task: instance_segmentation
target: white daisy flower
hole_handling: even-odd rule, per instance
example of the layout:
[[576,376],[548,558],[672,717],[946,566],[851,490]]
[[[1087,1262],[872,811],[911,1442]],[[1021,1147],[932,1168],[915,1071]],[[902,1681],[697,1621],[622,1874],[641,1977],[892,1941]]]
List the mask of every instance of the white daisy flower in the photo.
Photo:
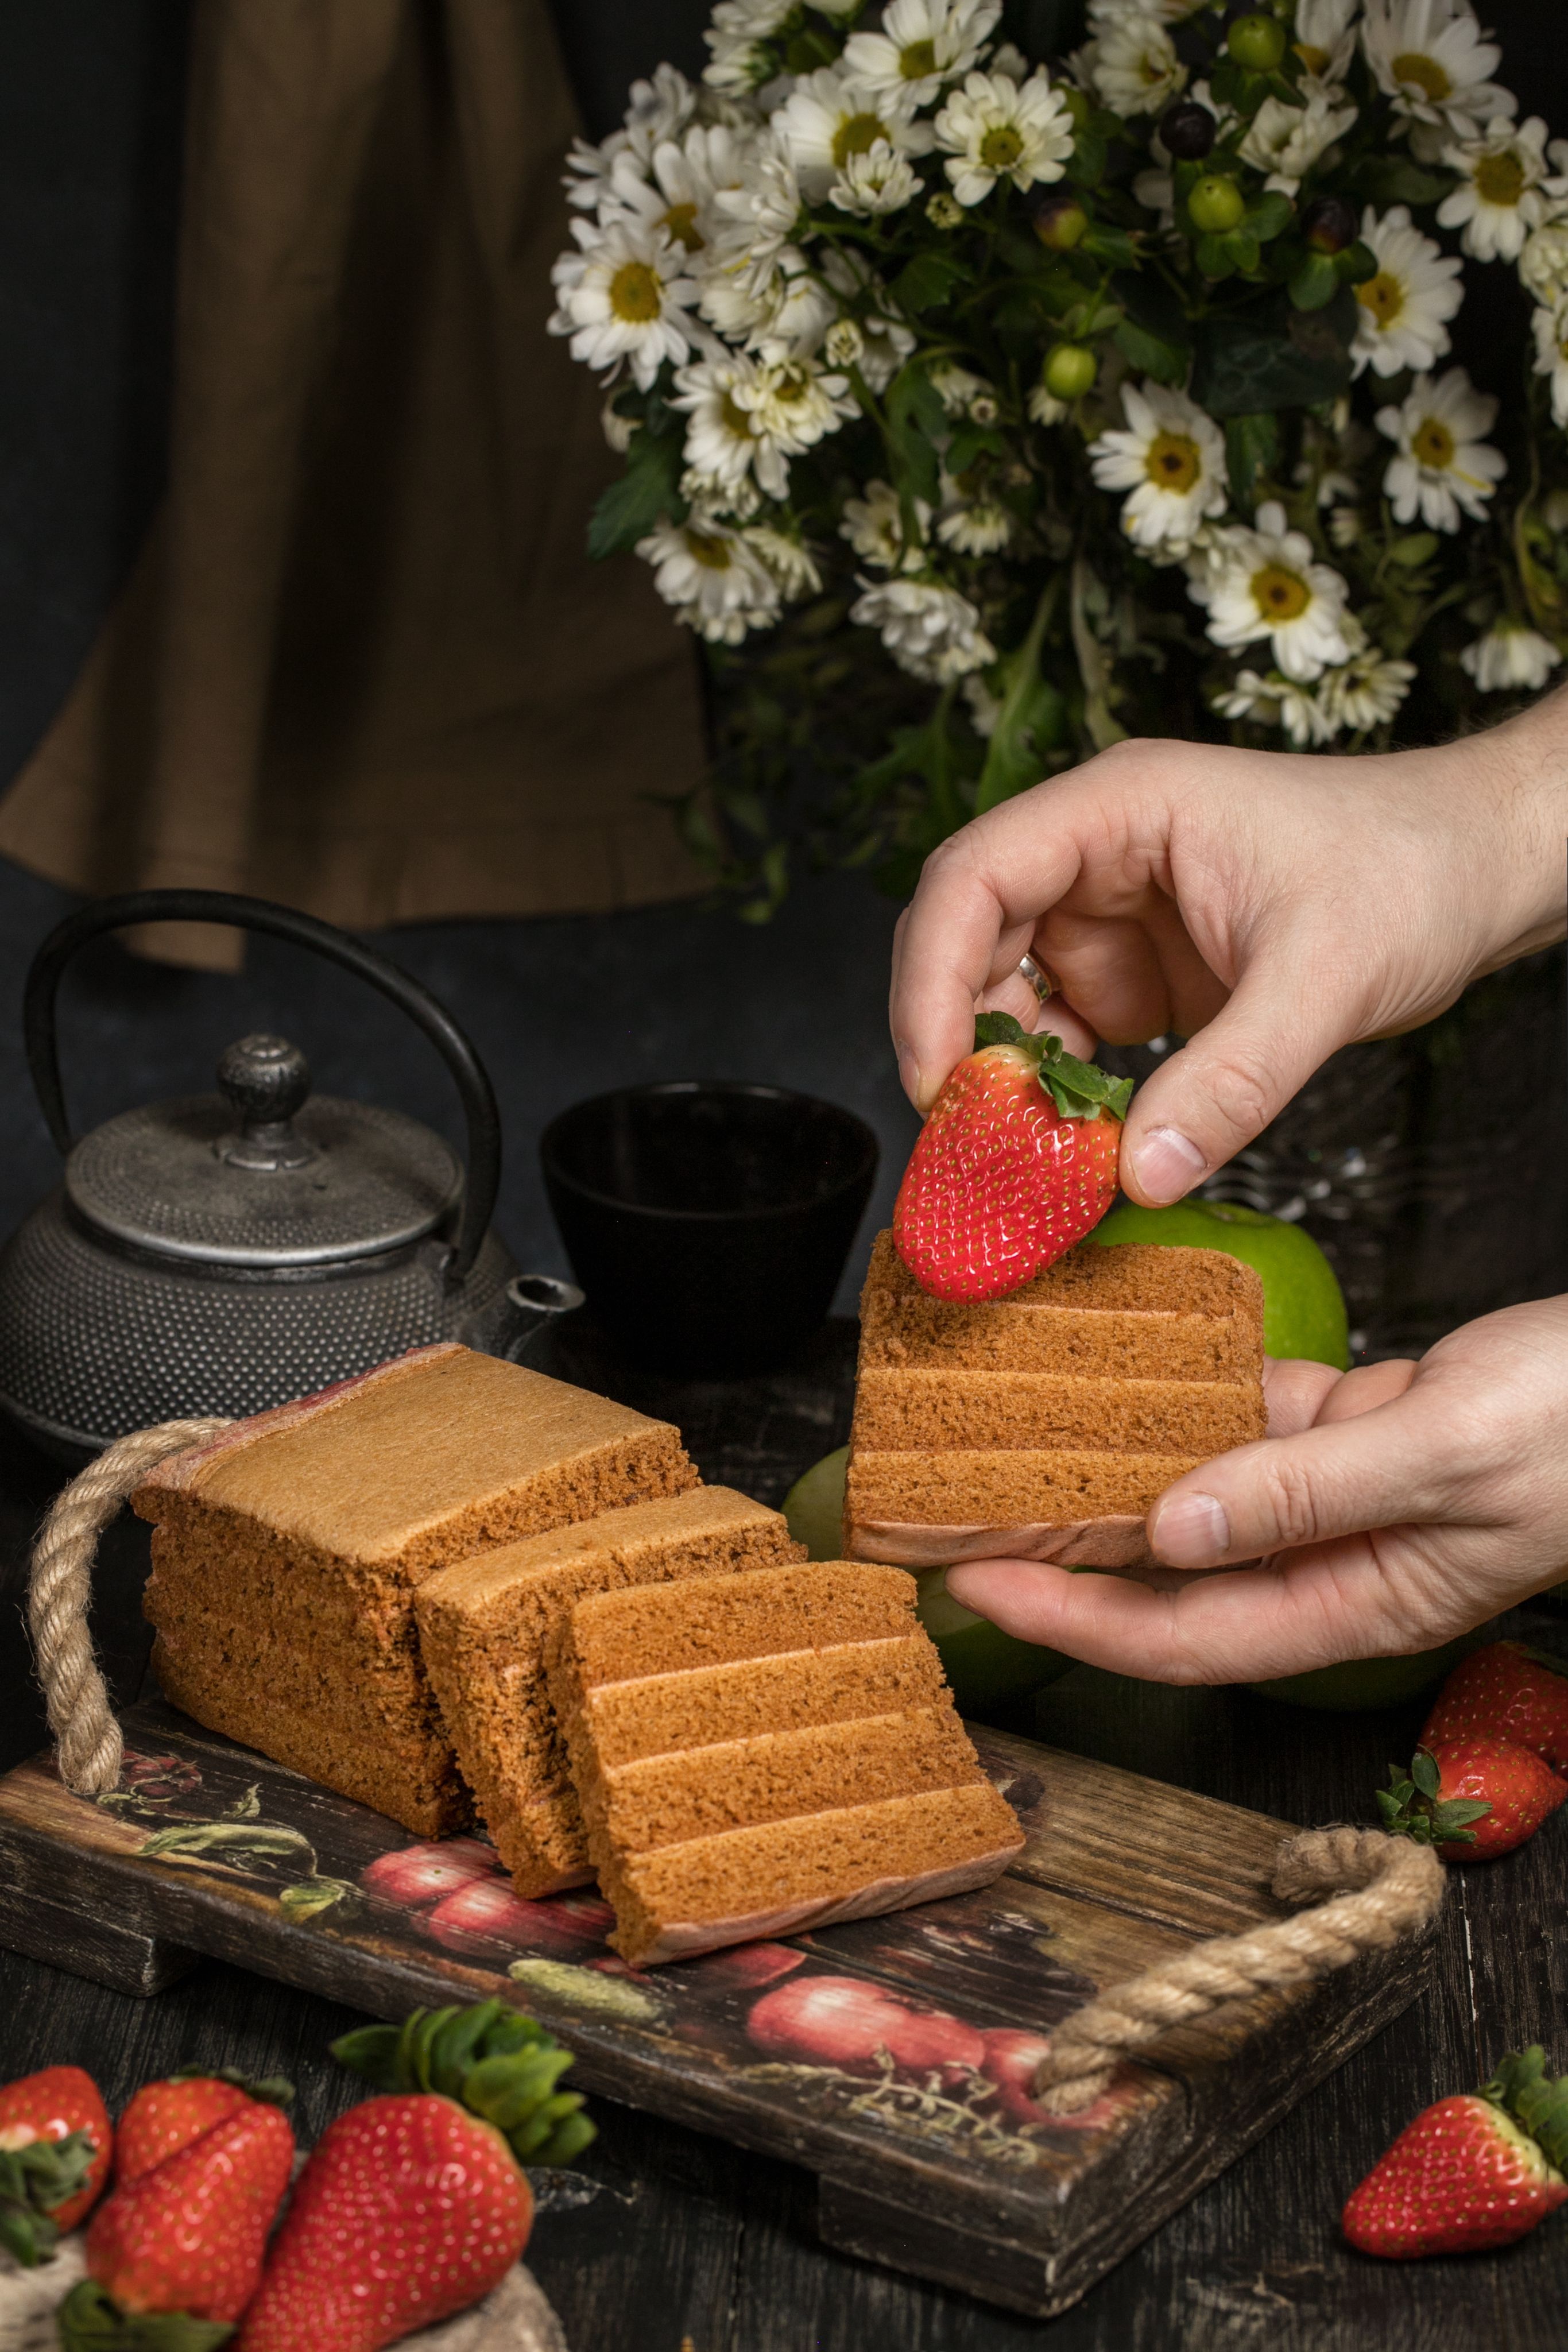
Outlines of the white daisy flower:
[[1538,306],[1533,314],[1533,331],[1536,348],[1535,373],[1549,376],[1552,417],[1559,426],[1568,426],[1568,298],[1552,307]]
[[917,336],[899,320],[879,316],[862,320],[864,345],[860,370],[870,390],[878,395],[886,389],[916,346]]
[[1389,723],[1396,716],[1417,673],[1414,663],[1385,656],[1379,646],[1368,643],[1354,650],[1350,662],[1325,674],[1317,689],[1317,699],[1326,739],[1342,731],[1358,733]]
[[852,155],[867,153],[879,141],[904,153],[925,152],[930,143],[930,126],[909,120],[910,100],[898,105],[835,70],[824,68],[799,79],[782,107],[771,118],[772,126],[793,163],[801,189],[811,203],[822,202]]
[[1003,702],[992,692],[980,672],[970,672],[962,678],[960,690],[968,708],[970,722],[976,733],[983,740],[988,740],[994,733],[1002,713]]
[[791,601],[820,593],[822,585],[821,572],[811,554],[800,542],[768,526],[752,525],[744,533],[747,545],[758,555],[777,583],[785,600]]
[[1436,215],[1440,226],[1461,228],[1463,250],[1479,259],[1518,259],[1528,234],[1543,224],[1550,205],[1541,184],[1546,178],[1546,125],[1541,118],[1531,118],[1516,127],[1500,116],[1490,122],[1483,137],[1447,147],[1442,161],[1461,174],[1460,182],[1442,202]]
[[867,217],[901,210],[921,190],[921,184],[906,156],[880,138],[866,152],[849,153],[828,194],[828,200],[836,209]]
[[574,141],[568,161],[570,177],[566,182],[570,203],[577,209],[597,210],[617,157],[624,152],[645,165],[656,146],[668,140],[679,138],[691,121],[696,102],[696,91],[676,68],[662,63],[651,79],[640,79],[632,83],[622,127],[596,146],[580,138]]
[[747,145],[728,126],[692,126],[681,142],[668,141],[657,144],[644,167],[627,150],[615,159],[599,215],[603,224],[621,215],[664,233],[692,256],[707,247],[713,201],[720,190],[736,194],[746,185],[748,169]]
[[710,488],[711,502],[726,506],[753,471],[759,488],[776,500],[786,497],[789,481],[788,456],[776,437],[764,431],[751,405],[743,405],[736,394],[754,388],[760,373],[755,362],[742,353],[731,352],[679,369],[670,405],[689,416],[684,453],[685,463]]
[[1257,724],[1280,726],[1297,748],[1307,748],[1327,740],[1324,719],[1314,695],[1274,671],[1264,677],[1249,667],[1239,670],[1232,687],[1212,696],[1212,707],[1220,714],[1234,720],[1249,719]]
[[943,475],[944,509],[936,528],[938,541],[961,554],[978,559],[1006,548],[1015,533],[1015,519],[1006,508],[989,497],[970,495],[960,482]]
[[1263,100],[1239,150],[1240,159],[1266,174],[1266,187],[1293,196],[1304,176],[1358,119],[1354,104],[1334,105],[1327,96],[1313,93],[1303,107],[1289,104],[1271,95]]
[[637,544],[636,552],[653,567],[655,587],[681,620],[709,641],[737,645],[752,630],[770,626],[779,615],[781,602],[779,583],[743,532],[697,510],[683,525],[664,523]]
[[603,402],[601,412],[601,423],[605,440],[610,448],[617,454],[625,455],[640,425],[640,420],[633,416],[621,415],[615,405],[615,397],[612,394]]
[[820,347],[838,311],[833,293],[822,286],[797,248],[784,247],[759,291],[749,291],[744,278],[714,271],[702,280],[699,305],[703,316],[729,341],[742,343],[764,359],[778,361],[810,356]]
[[1235,648],[1268,637],[1275,664],[1287,679],[1299,684],[1312,683],[1328,667],[1346,661],[1350,651],[1343,625],[1348,586],[1340,572],[1316,561],[1307,535],[1288,530],[1283,507],[1270,500],[1258,508],[1255,527],[1235,526],[1215,532],[1204,576],[1189,582],[1189,593],[1208,609],[1207,634],[1216,644]]
[[800,223],[803,199],[789,152],[779,139],[768,131],[748,147],[739,184],[716,186],[709,209],[710,266],[739,279],[754,294],[767,283]]
[[936,99],[944,84],[974,68],[1001,14],[1000,0],[892,0],[883,12],[879,31],[852,33],[843,51],[842,68],[875,94],[899,104],[907,99],[919,107]]
[[866,341],[859,325],[852,318],[842,318],[835,320],[824,338],[822,348],[824,357],[830,365],[839,369],[846,369],[857,364],[863,353]]
[[821,372],[810,359],[795,358],[766,364],[754,371],[747,381],[737,385],[729,396],[751,415],[756,433],[788,456],[800,455],[859,414],[858,404],[844,377]]
[[559,305],[549,322],[549,332],[570,336],[571,355],[595,369],[609,369],[626,360],[639,389],[650,390],[664,360],[685,363],[690,348],[685,312],[696,299],[696,282],[680,274],[686,257],[663,234],[621,220],[601,227],[579,218],[571,226],[582,252],[562,255],[553,272]]
[[1542,688],[1563,658],[1560,650],[1549,639],[1513,618],[1505,616],[1459,654],[1459,661],[1481,692],[1533,691]]
[[1406,368],[1425,372],[1451,347],[1447,325],[1462,302],[1462,263],[1413,226],[1407,207],[1393,206],[1380,220],[1370,205],[1364,212],[1361,235],[1378,262],[1375,276],[1354,287],[1357,306],[1356,327],[1352,347],[1354,373],[1360,375],[1369,364],[1376,374],[1389,376]]
[[832,294],[855,306],[863,345],[860,361],[861,373],[872,392],[881,394],[915,348],[916,336],[904,323],[890,316],[891,300],[883,283],[856,249],[837,247],[820,254],[821,274]]
[[1393,100],[1394,112],[1415,125],[1451,136],[1468,137],[1497,115],[1511,118],[1518,109],[1511,95],[1488,79],[1501,62],[1501,50],[1484,37],[1471,10],[1453,0],[1366,0],[1362,30],[1363,47],[1379,87]]
[[684,469],[679,480],[679,495],[688,507],[731,523],[746,523],[758,511],[764,496],[749,475],[734,483],[725,483],[690,465]]
[[1027,414],[1031,421],[1041,425],[1053,425],[1064,420],[1070,413],[1071,404],[1061,400],[1051,393],[1041,378],[1031,386],[1026,400]]
[[1159,16],[1145,8],[1133,7],[1105,18],[1095,39],[1081,54],[1098,98],[1111,110],[1124,118],[1161,110],[1185,86],[1188,75]]
[[1526,240],[1519,258],[1518,268],[1520,278],[1539,302],[1554,305],[1568,292],[1568,218],[1549,221],[1534,230]]
[[851,622],[879,630],[885,649],[904,671],[933,683],[947,684],[974,670],[988,667],[997,660],[996,650],[980,628],[977,609],[959,593],[932,582],[895,579],[875,584],[861,582],[862,593],[850,611]]
[[1383,485],[1398,523],[1409,523],[1418,512],[1427,529],[1458,531],[1462,513],[1479,520],[1507,467],[1502,455],[1479,438],[1492,426],[1499,404],[1495,397],[1477,392],[1463,369],[1455,367],[1439,378],[1419,376],[1402,405],[1384,407],[1376,415],[1377,429],[1397,444],[1397,454],[1389,461]]
[[845,499],[840,531],[860,560],[887,572],[918,570],[924,560],[925,535],[931,522],[931,508],[918,498],[913,501],[914,519],[920,539],[906,543],[904,534],[904,519],[897,493],[883,480],[873,478],[865,485],[865,498]]
[[1189,545],[1204,519],[1222,512],[1227,501],[1224,439],[1214,421],[1183,393],[1146,380],[1140,388],[1125,383],[1121,391],[1126,430],[1106,429],[1088,448],[1094,479],[1102,488],[1129,491],[1122,509],[1122,529],[1135,545],[1145,549],[1166,543],[1176,551]]
[[960,89],[952,93],[933,124],[936,145],[949,156],[945,168],[956,199],[967,207],[981,203],[1002,180],[1019,190],[1061,179],[1073,147],[1076,130],[1065,102],[1041,70],[1019,85],[1007,76],[970,72]]
[[1305,69],[1302,88],[1308,94],[1335,92],[1343,81],[1354,52],[1355,21],[1360,12],[1360,0],[1297,0],[1293,47]]
[[953,416],[967,415],[973,398],[989,391],[990,387],[981,377],[953,361],[940,359],[931,363],[926,371],[928,380],[940,399],[946,414]]
[[745,91],[754,88],[768,70],[766,53],[759,45],[779,29],[790,13],[795,0],[716,0],[710,26],[703,35],[711,53],[703,79],[712,88],[726,91]]

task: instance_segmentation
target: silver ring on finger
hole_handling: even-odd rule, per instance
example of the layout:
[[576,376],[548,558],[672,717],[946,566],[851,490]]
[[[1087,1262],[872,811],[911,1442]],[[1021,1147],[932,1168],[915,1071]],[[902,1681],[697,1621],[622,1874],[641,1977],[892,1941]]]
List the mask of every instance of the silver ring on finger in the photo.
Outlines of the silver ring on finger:
[[1019,973],[1033,990],[1039,1002],[1043,1004],[1053,995],[1061,992],[1061,983],[1051,970],[1035,960],[1032,955],[1026,953],[1021,959],[1018,967]]

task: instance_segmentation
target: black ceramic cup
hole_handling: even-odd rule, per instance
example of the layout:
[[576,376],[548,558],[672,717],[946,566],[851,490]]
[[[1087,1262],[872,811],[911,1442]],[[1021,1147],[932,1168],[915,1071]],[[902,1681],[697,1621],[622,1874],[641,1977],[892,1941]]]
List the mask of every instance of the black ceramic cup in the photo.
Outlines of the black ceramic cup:
[[825,1318],[869,1197],[879,1155],[876,1137],[861,1118],[826,1101],[781,1088],[747,1083],[684,1081],[621,1089],[579,1103],[556,1118],[540,1139],[547,1192],[576,1276],[595,1315],[633,1359],[651,1368],[699,1375],[730,1375],[777,1369]]

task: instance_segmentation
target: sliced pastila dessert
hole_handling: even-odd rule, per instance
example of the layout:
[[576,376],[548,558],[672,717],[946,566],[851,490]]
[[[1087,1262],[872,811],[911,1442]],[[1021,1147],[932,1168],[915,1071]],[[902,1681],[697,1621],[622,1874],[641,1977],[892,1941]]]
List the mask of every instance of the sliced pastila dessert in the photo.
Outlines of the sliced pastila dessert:
[[676,1429],[604,1399],[452,1343],[419,1349],[309,1398],[251,1417],[157,1466],[131,1499],[155,1529],[145,1612],[157,1630],[153,1664],[168,1698],[201,1722],[384,1812],[421,1836],[438,1834],[465,1823],[471,1805],[420,1655],[413,1606],[418,1587],[436,1570],[482,1550],[632,1503],[678,1494],[697,1483]]
[[573,1603],[546,1643],[549,1679],[601,1889],[616,1912],[615,1948],[635,1966],[900,1908],[990,1882],[1024,1843],[1015,1815],[983,1772],[954,1708],[935,1648],[915,1619],[915,1580],[898,1570],[831,1562],[794,1565],[729,1578],[601,1593]]
[[1159,1493],[1203,1460],[1264,1434],[1261,1282],[1253,1269],[1219,1252],[1151,1245],[1078,1246],[1005,1297],[974,1304],[936,1298],[920,1287],[884,1232],[876,1241],[862,1304],[862,1340],[846,1493],[845,1554],[919,1568],[998,1555],[1048,1559],[1076,1566],[1126,1567],[1148,1561],[1145,1517]]
[[804,1558],[781,1515],[727,1488],[702,1486],[496,1549],[434,1574],[419,1588],[415,1603],[422,1653],[465,1778],[519,1895],[531,1898],[593,1876],[578,1804],[545,1681],[546,1635],[573,1602],[590,1594],[633,1586],[742,1572]]

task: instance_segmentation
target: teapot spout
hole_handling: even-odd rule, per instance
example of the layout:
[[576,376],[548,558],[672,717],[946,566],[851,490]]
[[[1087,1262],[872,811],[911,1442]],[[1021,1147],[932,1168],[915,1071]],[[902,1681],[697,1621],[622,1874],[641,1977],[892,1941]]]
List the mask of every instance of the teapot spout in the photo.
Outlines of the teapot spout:
[[584,1292],[574,1284],[544,1275],[524,1273],[509,1279],[500,1299],[477,1320],[483,1325],[462,1334],[467,1343],[484,1352],[517,1363],[528,1363],[542,1353],[549,1334],[584,1304]]

